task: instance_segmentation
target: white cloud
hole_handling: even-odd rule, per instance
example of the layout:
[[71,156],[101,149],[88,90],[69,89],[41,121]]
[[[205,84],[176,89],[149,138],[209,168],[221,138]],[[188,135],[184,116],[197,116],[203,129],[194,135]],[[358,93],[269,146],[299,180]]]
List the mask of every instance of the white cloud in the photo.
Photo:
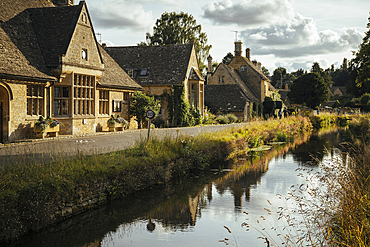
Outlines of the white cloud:
[[[240,28],[239,35],[245,46],[251,48],[253,54],[259,56],[272,56],[276,59],[299,58],[298,62],[290,61],[294,67],[302,62],[302,57],[311,57],[316,55],[337,54],[350,51],[357,48],[362,41],[363,33],[354,28],[344,28],[335,31],[331,30],[318,30],[316,22],[311,18],[305,17],[295,11],[290,0],[262,0],[258,1],[244,0],[235,3],[230,0],[211,2],[204,6],[203,11],[203,17],[220,26],[233,24]],[[311,60],[304,64],[311,63]]]
[[283,23],[290,19],[294,12],[291,4],[291,0],[275,0],[265,1],[241,0],[235,4],[230,0],[226,0],[222,1],[214,1],[209,3],[203,7],[203,17],[210,20],[214,23],[219,25],[236,24],[239,26],[250,27],[257,26],[264,26],[276,23]]
[[140,3],[141,2],[135,2],[128,0],[105,0],[102,2],[94,2],[89,5],[89,10],[93,19],[94,26],[107,29],[129,29],[142,30],[146,31],[153,25],[154,21],[152,14],[152,11],[145,11]]
[[362,33],[354,28],[344,28],[338,33],[331,30],[318,31],[315,24],[312,19],[303,17],[298,14],[292,19],[290,23],[282,25],[274,25],[264,28],[248,29],[241,32],[241,36],[243,40],[257,55],[265,55],[272,54],[276,57],[297,57],[310,55],[336,53],[356,49],[358,45],[362,42]]

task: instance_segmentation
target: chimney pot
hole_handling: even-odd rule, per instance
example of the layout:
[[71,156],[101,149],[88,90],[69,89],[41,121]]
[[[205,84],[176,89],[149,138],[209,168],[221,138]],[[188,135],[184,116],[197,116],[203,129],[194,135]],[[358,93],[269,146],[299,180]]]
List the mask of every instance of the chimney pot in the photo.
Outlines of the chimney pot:
[[235,56],[241,56],[242,54],[242,42],[240,41],[235,41],[234,43],[235,47],[235,51],[234,52]]
[[207,58],[208,64],[208,69],[207,74],[211,74],[213,72],[212,69],[212,59],[213,59],[211,55],[210,54]]
[[249,61],[250,59],[251,52],[250,48],[247,48],[246,51],[246,57]]

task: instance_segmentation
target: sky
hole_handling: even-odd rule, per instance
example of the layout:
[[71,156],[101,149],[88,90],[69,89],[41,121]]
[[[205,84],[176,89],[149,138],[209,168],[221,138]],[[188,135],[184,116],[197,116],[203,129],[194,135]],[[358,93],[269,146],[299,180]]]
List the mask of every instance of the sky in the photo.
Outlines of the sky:
[[[153,33],[155,22],[165,12],[184,12],[192,15],[202,27],[202,31],[206,33],[208,38],[208,44],[212,45],[210,53],[214,61],[221,62],[223,57],[229,52],[234,53],[234,40],[240,40],[243,44],[243,57],[247,48],[251,48],[251,59],[260,62],[269,70],[271,75],[277,67],[285,67],[289,73],[300,69],[309,70],[314,62],[318,62],[323,69],[329,68],[333,63],[337,69],[342,63],[344,58],[353,59],[352,51],[357,51],[359,46],[362,42],[370,14],[370,0],[248,0],[175,0],[86,0],[95,31],[98,39],[109,46],[134,46],[144,40],[147,32]],[[78,5],[78,0],[74,2]]]

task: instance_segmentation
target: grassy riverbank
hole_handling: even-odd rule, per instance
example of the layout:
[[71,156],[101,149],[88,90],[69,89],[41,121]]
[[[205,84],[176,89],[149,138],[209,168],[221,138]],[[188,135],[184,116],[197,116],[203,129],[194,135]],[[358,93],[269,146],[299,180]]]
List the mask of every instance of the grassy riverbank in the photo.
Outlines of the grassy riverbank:
[[342,190],[335,190],[341,200],[336,214],[334,219],[332,232],[335,234],[335,243],[341,246],[370,246],[370,170],[370,118],[367,116],[354,118],[349,125],[349,130],[352,135],[352,143],[346,147],[352,159],[349,162],[338,167],[340,175],[337,180]]
[[[222,132],[204,134],[193,138],[184,136],[179,136],[173,139],[167,137],[163,140],[153,139],[140,141],[132,148],[126,150],[100,155],[68,157],[58,156],[53,158],[54,162],[45,163],[40,159],[24,156],[22,160],[10,159],[7,163],[0,167],[0,227],[0,240],[13,239],[30,231],[39,229],[58,220],[58,214],[54,213],[66,205],[75,203],[90,195],[92,190],[98,190],[101,197],[95,205],[114,198],[124,197],[139,190],[148,188],[156,184],[167,183],[206,173],[211,168],[227,167],[233,163],[236,156],[232,154],[241,150],[246,153],[250,149],[271,141],[289,141],[299,134],[311,132],[312,127],[308,118],[292,117],[282,120],[274,120],[263,122],[253,122],[245,127],[231,128]],[[89,204],[81,209],[73,208],[73,214],[94,206]]]

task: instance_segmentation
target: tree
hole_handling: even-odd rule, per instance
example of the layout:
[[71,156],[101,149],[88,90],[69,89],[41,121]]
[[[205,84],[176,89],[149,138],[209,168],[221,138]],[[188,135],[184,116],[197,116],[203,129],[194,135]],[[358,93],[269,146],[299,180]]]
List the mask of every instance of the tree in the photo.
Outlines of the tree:
[[228,65],[229,65],[232,60],[234,57],[234,55],[230,52],[228,52],[226,56],[222,59],[222,63]]
[[310,71],[311,72],[320,73],[320,75],[323,71],[323,70],[320,66],[318,62],[314,62]]
[[319,73],[322,77],[327,85],[333,84],[332,79],[330,75],[330,72],[328,71],[323,71],[325,70],[321,68],[318,62],[314,62],[312,68],[311,67],[311,72],[315,73]]
[[318,73],[310,72],[312,73],[305,74],[296,79],[293,83],[290,88],[290,92],[288,93],[288,97],[295,103],[301,104],[305,103],[308,106],[314,109],[321,104],[327,102],[329,98],[329,91],[328,86],[323,77]]
[[271,76],[270,75],[270,73],[267,68],[263,66],[262,69],[261,68],[263,74],[267,77]]
[[274,70],[271,80],[271,84],[275,86],[276,88],[280,88],[282,85],[282,81],[286,74],[287,74],[286,69],[282,67],[278,67],[278,68]]
[[296,79],[301,76],[307,73],[307,71],[306,71],[301,68],[302,69],[298,69],[297,71],[291,73],[291,75],[292,75],[294,79]]
[[161,18],[156,20],[155,26],[153,28],[153,35],[146,33],[146,38],[147,44],[152,45],[186,44],[194,42],[195,47],[197,52],[199,67],[202,72],[205,67],[205,62],[210,50],[212,46],[207,44],[208,39],[206,33],[202,31],[201,25],[197,24],[193,16],[183,12],[179,13],[173,12],[170,13],[166,12],[161,15]]
[[155,100],[154,96],[148,96],[140,92],[135,92],[131,98],[130,111],[131,116],[135,117],[139,124],[139,128],[141,129],[142,128],[142,124],[146,119],[146,112],[150,109],[154,111],[156,115],[159,113],[160,108],[158,104],[157,100]]
[[354,94],[358,96],[370,91],[370,55],[369,57],[370,51],[370,18],[369,16],[367,27],[369,29],[365,34],[362,44],[360,44],[358,52],[354,52],[355,58],[351,62],[351,67],[350,71],[352,76],[354,79],[352,90]]

